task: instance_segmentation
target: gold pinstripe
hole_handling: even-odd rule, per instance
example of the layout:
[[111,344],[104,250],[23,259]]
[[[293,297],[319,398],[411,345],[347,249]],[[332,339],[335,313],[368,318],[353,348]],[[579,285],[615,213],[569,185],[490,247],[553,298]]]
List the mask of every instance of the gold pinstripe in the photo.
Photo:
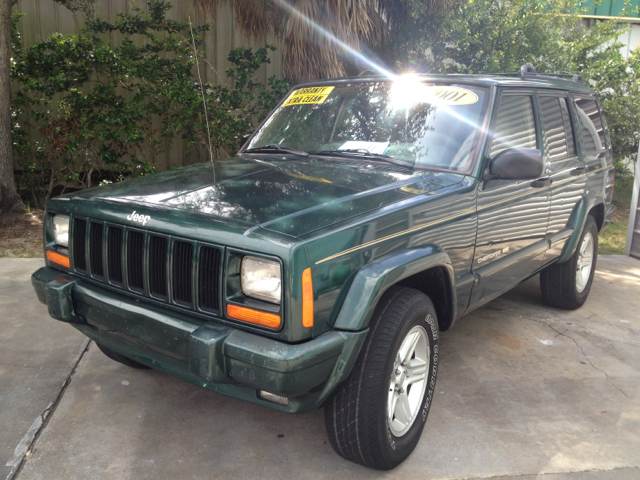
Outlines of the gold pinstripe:
[[[528,195],[532,195],[532,191],[528,191],[476,208],[467,210],[447,217],[424,224],[359,245],[350,248],[320,260],[314,264],[317,265],[354,252],[401,236],[428,228],[448,221],[457,218],[491,208],[497,205],[511,201]],[[574,181],[580,178],[613,168],[611,165],[593,170],[577,176],[568,178],[544,188],[547,189]]]

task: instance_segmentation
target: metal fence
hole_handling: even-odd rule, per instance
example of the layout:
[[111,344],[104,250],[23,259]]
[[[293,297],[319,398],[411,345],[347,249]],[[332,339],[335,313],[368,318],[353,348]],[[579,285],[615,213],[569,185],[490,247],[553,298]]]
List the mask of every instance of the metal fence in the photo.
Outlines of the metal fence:
[[[173,5],[166,15],[170,19],[185,22],[191,21],[195,26],[208,23],[212,26],[209,31],[204,33],[204,43],[203,47],[208,64],[201,63],[204,82],[219,84],[226,82],[224,71],[231,65],[226,58],[229,51],[239,47],[259,47],[264,45],[246,37],[237,26],[233,9],[228,3],[218,5],[212,15],[206,16],[195,8],[191,0],[171,0]],[[18,0],[12,11],[23,14],[18,25],[24,45],[28,47],[55,33],[76,34],[83,28],[83,18],[81,14],[76,14],[51,0]],[[146,10],[147,0],[99,0],[96,4],[100,18],[112,22],[117,21],[119,12],[130,12],[133,4]],[[267,38],[266,43],[276,46],[277,51],[270,54],[271,63],[264,66],[258,71],[257,80],[265,81],[272,75],[282,79],[282,41],[276,38]],[[172,148],[155,161],[159,171],[186,163],[186,144],[175,138]],[[121,39],[121,34],[113,32],[109,34],[111,42],[117,45]]]

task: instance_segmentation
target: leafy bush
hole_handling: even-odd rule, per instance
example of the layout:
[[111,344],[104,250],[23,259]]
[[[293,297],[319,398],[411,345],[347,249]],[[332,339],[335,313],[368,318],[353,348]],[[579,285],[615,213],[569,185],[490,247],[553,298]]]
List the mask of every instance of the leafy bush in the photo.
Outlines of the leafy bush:
[[617,176],[612,201],[613,204],[624,209],[629,209],[631,205],[634,183],[634,176],[630,175],[625,175]]
[[[25,199],[38,206],[43,205],[54,192],[94,186],[103,180],[111,181],[153,173],[158,156],[169,149],[175,138],[186,140],[193,161],[209,160],[209,144],[213,158],[219,158],[234,153],[242,136],[273,107],[289,88],[288,82],[271,78],[266,85],[254,80],[255,72],[265,63],[269,63],[268,53],[276,48],[268,46],[255,50],[239,48],[228,54],[232,66],[226,71],[227,85],[200,84],[197,77],[196,54],[201,57],[201,35],[209,25],[194,28],[192,37],[190,24],[166,19],[166,12],[172,6],[163,0],[149,0],[148,13],[136,8],[113,24],[92,16],[91,1],[65,0],[64,5],[87,14],[86,27],[80,35],[54,35],[30,48],[23,48],[14,28],[14,57],[12,76],[17,86],[13,100],[13,134],[18,186]],[[108,32],[119,32],[123,38],[118,47],[103,39]]]

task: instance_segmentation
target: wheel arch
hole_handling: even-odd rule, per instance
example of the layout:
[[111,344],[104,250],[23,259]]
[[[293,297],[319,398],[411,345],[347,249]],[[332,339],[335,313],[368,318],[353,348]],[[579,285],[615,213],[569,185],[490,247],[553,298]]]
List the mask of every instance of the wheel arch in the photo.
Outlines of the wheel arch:
[[590,208],[589,214],[594,216],[599,233],[604,226],[605,214],[605,207],[604,203],[599,203]]
[[564,263],[572,256],[575,251],[586,221],[589,215],[594,216],[599,232],[603,228],[605,219],[605,206],[603,196],[585,196],[576,205],[569,219],[567,227],[572,228],[573,232],[566,242],[557,263]]
[[440,331],[446,331],[450,329],[454,322],[455,317],[453,295],[454,290],[449,271],[445,266],[434,266],[430,268],[406,278],[396,284],[402,286],[415,289],[423,293],[429,297],[435,308],[438,320],[438,326]]
[[336,320],[334,328],[341,330],[360,330],[368,327],[375,308],[383,294],[391,287],[397,285],[413,288],[426,294],[432,301],[436,310],[440,331],[446,331],[451,327],[456,317],[456,294],[453,268],[448,254],[437,246],[428,246],[420,248],[405,250],[388,255],[365,266],[356,274],[350,286]]

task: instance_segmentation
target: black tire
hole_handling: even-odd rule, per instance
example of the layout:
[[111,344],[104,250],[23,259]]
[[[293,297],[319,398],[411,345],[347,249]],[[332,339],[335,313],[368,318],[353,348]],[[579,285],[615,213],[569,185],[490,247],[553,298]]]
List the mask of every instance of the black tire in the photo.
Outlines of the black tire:
[[[583,305],[589,294],[596,268],[598,248],[598,230],[596,222],[593,216],[589,215],[586,221],[575,252],[567,261],[561,264],[552,264],[540,272],[540,284],[543,297],[546,304],[553,307],[570,310],[576,309]],[[587,235],[591,235],[593,242],[593,251],[591,268],[588,280],[583,290],[579,291],[577,276],[578,263],[580,256],[580,248]]]
[[141,369],[152,369],[148,366],[131,359],[119,353],[114,351],[103,345],[96,343],[98,347],[106,356],[115,361],[122,364],[132,368]]
[[[377,470],[388,470],[394,468],[407,458],[417,445],[424,427],[433,398],[438,366],[439,333],[436,312],[430,299],[418,290],[402,287],[392,287],[381,299],[372,318],[369,333],[351,374],[337,389],[325,405],[325,424],[330,443],[336,452],[345,459]],[[403,342],[418,325],[424,329],[429,347],[426,364],[425,389],[413,420],[407,422],[408,431],[400,436],[393,435],[387,416],[387,399],[395,390],[391,389],[391,375],[395,368],[396,356]]]

